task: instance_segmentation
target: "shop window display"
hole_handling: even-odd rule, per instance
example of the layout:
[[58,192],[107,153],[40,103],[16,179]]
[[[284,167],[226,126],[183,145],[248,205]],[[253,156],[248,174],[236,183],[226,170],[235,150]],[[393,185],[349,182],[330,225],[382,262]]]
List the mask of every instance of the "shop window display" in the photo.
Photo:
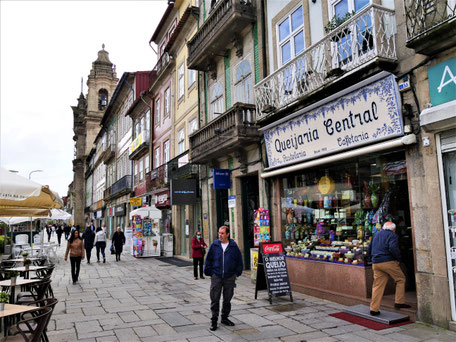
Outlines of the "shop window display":
[[367,247],[372,237],[386,221],[393,221],[397,224],[404,261],[410,260],[410,265],[413,265],[413,258],[406,170],[405,153],[398,151],[379,154],[372,154],[355,158],[336,164],[325,165],[288,175],[281,179],[282,238],[287,246],[286,250],[289,257],[364,266],[368,263],[366,259]]

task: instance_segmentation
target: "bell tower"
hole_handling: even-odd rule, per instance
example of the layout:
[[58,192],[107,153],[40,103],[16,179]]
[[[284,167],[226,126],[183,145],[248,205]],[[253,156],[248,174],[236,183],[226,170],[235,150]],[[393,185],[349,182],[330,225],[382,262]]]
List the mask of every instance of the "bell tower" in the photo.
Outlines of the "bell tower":
[[85,223],[84,211],[85,203],[85,176],[86,160],[93,146],[94,141],[100,130],[100,124],[109,102],[118,82],[115,67],[109,59],[109,53],[104,49],[105,45],[103,43],[102,48],[98,53],[98,58],[92,64],[92,68],[87,80],[88,93],[85,98],[82,88],[79,98],[77,106],[72,106],[73,114],[73,125],[75,148],[73,163],[74,180],[73,181],[73,192],[69,195],[73,196],[73,206],[74,224],[83,228]]

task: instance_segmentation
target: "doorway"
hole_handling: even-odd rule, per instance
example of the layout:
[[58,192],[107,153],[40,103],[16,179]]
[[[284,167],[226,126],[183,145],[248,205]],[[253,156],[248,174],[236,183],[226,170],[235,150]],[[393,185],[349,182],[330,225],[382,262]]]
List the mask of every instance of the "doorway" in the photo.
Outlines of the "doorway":
[[241,178],[242,206],[243,227],[244,249],[244,261],[245,269],[250,269],[250,248],[254,248],[253,220],[253,214],[255,210],[259,208],[259,191],[258,178],[255,174],[255,176],[249,176]]
[[216,235],[218,238],[218,228],[224,225],[229,226],[229,220],[228,197],[228,189],[216,189],[216,200],[217,220]]

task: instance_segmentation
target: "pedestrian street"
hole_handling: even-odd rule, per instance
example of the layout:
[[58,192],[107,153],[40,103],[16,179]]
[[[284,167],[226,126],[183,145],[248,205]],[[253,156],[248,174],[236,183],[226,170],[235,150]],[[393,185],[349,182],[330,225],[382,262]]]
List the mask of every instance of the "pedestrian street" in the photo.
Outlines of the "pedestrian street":
[[82,261],[79,282],[74,285],[71,280],[70,263],[63,261],[66,242],[57,251],[56,269],[53,274],[52,285],[55,296],[59,301],[55,309],[48,327],[49,341],[116,341],[120,342],[151,341],[322,341],[456,341],[456,333],[436,327],[417,323],[376,331],[327,315],[342,311],[342,305],[293,292],[294,303],[290,303],[288,297],[273,299],[273,306],[268,303],[266,290],[259,292],[258,300],[254,299],[254,286],[251,282],[249,273],[245,272],[237,281],[230,318],[236,325],[230,328],[219,323],[217,331],[210,331],[210,303],[209,294],[210,278],[194,280],[192,266],[180,267],[163,262],[156,258],[135,259],[124,251],[121,262],[115,262],[115,255],[107,255],[107,264],[97,263],[94,248],[90,265]]

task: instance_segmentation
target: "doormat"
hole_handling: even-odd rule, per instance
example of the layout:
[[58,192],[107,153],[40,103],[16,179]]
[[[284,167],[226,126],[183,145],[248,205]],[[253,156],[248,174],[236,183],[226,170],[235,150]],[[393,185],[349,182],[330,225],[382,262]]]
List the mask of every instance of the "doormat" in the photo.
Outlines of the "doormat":
[[175,266],[182,267],[192,266],[193,264],[194,263],[190,262],[176,258],[170,257],[165,257],[161,258],[156,259],[158,260]]
[[401,322],[389,325],[373,321],[350,314],[343,312],[337,312],[339,313],[329,314],[329,316],[330,316],[347,321],[354,324],[360,325],[373,330],[381,330],[400,326],[414,323],[413,321],[409,321]]

